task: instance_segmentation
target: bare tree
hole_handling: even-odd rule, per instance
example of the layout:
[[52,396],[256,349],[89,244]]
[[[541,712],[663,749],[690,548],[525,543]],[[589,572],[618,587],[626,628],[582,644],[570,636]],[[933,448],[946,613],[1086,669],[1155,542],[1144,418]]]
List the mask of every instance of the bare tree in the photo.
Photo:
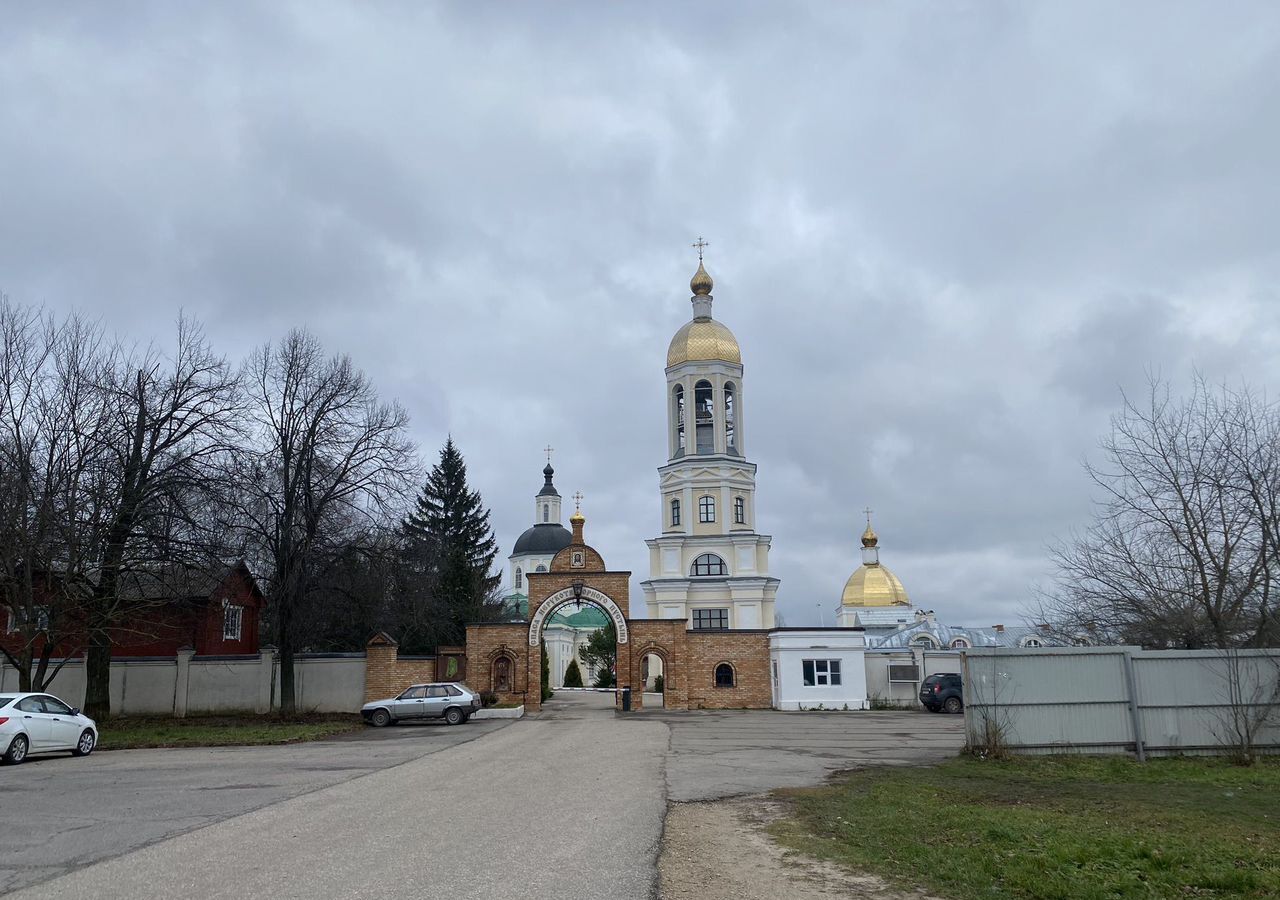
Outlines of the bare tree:
[[1280,421],[1275,408],[1247,390],[1213,389],[1197,376],[1191,396],[1175,400],[1168,384],[1153,378],[1141,405],[1125,397],[1123,411],[1113,418],[1111,432],[1102,444],[1106,463],[1085,468],[1103,494],[1092,526],[1054,550],[1059,571],[1056,586],[1043,600],[1038,618],[1071,635],[1084,634],[1151,647],[1218,648],[1275,645],[1278,635],[1273,610],[1280,530]]
[[100,389],[104,368],[111,361],[99,327],[73,315],[60,321],[38,309],[19,306],[0,297],[0,605],[9,633],[0,649],[18,672],[22,690],[44,690],[70,658],[83,649],[83,611],[87,588],[70,574],[81,570],[88,549],[80,517],[90,504],[89,492],[94,472],[100,468],[99,439],[104,429],[106,409]]
[[1220,682],[1223,704],[1214,715],[1216,726],[1211,728],[1233,761],[1241,765],[1250,765],[1256,761],[1260,741],[1280,720],[1280,657],[1265,651],[1230,648],[1222,651],[1220,656],[1206,662],[1206,669]]
[[244,456],[242,516],[248,539],[269,571],[267,595],[281,662],[281,711],[289,713],[295,709],[294,656],[300,646],[300,621],[319,572],[350,542],[354,531],[385,523],[402,510],[417,469],[415,451],[407,436],[407,415],[398,404],[380,402],[370,381],[345,355],[327,356],[316,337],[296,329],[277,344],[260,347],[246,363],[245,376],[255,433],[253,449]]
[[139,579],[162,577],[177,564],[206,562],[228,551],[208,530],[207,508],[226,494],[230,455],[241,441],[236,425],[242,409],[239,382],[224,358],[216,356],[201,328],[189,318],[179,317],[174,351],[169,355],[156,348],[119,353],[102,386],[108,419],[99,441],[102,466],[93,474],[92,505],[77,517],[82,532],[90,536],[93,570],[76,573],[89,591],[85,620],[88,644],[85,708],[88,715],[102,718],[110,713],[109,677],[113,633],[135,621],[140,610],[157,599],[135,589]]

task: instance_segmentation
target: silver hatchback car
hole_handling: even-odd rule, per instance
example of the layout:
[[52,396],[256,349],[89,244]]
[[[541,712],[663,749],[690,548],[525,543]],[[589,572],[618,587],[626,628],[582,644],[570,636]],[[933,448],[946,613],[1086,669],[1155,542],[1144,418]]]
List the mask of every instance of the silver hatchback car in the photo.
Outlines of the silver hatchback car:
[[473,713],[481,708],[482,704],[478,693],[461,683],[431,683],[411,686],[396,697],[367,703],[361,708],[361,714],[367,724],[385,726],[395,722],[443,718],[448,725],[456,725],[467,721]]

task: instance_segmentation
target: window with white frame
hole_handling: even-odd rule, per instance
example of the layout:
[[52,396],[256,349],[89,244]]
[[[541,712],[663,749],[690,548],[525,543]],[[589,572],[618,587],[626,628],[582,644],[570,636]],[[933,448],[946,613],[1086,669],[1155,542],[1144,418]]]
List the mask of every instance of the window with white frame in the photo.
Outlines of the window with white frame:
[[702,523],[715,523],[715,498],[709,495],[699,498],[699,521]]
[[841,664],[840,660],[815,659],[817,660],[802,660],[804,686],[836,686],[841,685]]
[[243,612],[243,607],[229,603],[224,606],[224,619],[223,640],[240,640],[242,632]]
[[964,638],[956,638],[951,641],[950,646],[953,649],[968,649],[970,646],[969,642]]
[[1023,640],[1021,646],[1025,648],[1040,648],[1044,646],[1038,638],[1030,637]]
[[681,523],[681,506],[679,498],[672,498],[671,503],[671,526],[679,526]]
[[739,496],[734,499],[734,518],[735,524],[745,524],[745,502],[744,498]]
[[514,584],[514,589],[522,589],[523,585],[523,575],[521,567],[517,567],[515,571]]

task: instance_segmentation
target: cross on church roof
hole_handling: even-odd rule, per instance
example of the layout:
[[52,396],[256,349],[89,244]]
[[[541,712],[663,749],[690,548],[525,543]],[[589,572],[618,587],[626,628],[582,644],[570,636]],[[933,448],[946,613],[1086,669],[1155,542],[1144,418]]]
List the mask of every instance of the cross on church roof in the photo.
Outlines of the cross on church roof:
[[575,510],[580,512],[581,501],[584,497],[581,491],[578,491],[572,496],[575,501]]
[[870,521],[871,515],[873,511],[870,507],[867,507],[863,510],[866,516],[868,526],[870,526]]
[[709,246],[709,242],[704,241],[700,235],[697,240],[691,245],[697,249],[700,263],[703,261],[703,249],[705,246]]
[[554,450],[554,448],[549,444],[543,449],[546,454],[548,464],[550,464]]

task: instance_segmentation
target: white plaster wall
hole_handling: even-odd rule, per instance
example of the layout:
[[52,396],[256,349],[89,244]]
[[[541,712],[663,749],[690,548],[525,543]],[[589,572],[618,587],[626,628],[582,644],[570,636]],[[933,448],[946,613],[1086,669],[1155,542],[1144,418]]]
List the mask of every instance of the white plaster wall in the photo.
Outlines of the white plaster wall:
[[[272,705],[279,708],[279,665],[256,655],[230,659],[191,659],[184,698],[177,697],[179,664],[177,658],[116,658],[111,665],[110,696],[114,715],[173,715],[185,703],[187,714],[235,711],[265,711],[268,695],[274,690]],[[298,656],[295,661],[296,696],[298,709],[322,712],[355,712],[363,704],[365,658],[363,653],[320,657]],[[85,673],[83,660],[69,661],[48,686],[48,691],[73,706],[83,706],[85,690]],[[0,690],[18,690],[18,673],[9,665],[0,665]]]
[[[361,653],[340,656],[302,657],[295,659],[295,675],[296,703],[299,710],[318,712],[347,712],[358,711],[364,701],[365,677],[365,656]],[[276,679],[278,693],[278,672]]]
[[867,652],[866,657],[866,678],[868,697],[891,702],[897,705],[914,708],[921,708],[918,697],[919,683],[888,682],[889,665],[908,665],[914,663],[920,667],[921,680],[933,674],[944,673],[959,673],[961,664],[959,652],[942,650],[935,651],[909,650],[886,652]]
[[[814,708],[859,710],[868,708],[864,640],[861,631],[842,635],[831,631],[808,632],[774,632],[770,637],[771,666],[776,666],[777,680],[774,686],[775,708],[793,710]],[[841,685],[805,686],[802,662],[807,659],[840,660]]]
[[258,656],[232,660],[203,660],[198,657],[191,661],[187,697],[187,712],[192,714],[233,711],[254,711],[257,704],[257,692],[263,667]]

